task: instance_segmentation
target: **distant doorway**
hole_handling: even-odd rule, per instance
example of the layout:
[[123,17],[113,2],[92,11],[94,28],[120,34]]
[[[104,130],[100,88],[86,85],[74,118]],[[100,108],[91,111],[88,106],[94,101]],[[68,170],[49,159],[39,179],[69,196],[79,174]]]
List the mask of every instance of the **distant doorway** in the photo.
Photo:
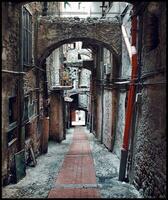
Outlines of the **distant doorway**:
[[86,123],[85,118],[86,120],[85,115],[85,111],[81,110],[74,110],[76,111],[72,111],[74,112],[73,115],[74,117],[72,119],[72,125],[74,126],[81,125],[85,125]]

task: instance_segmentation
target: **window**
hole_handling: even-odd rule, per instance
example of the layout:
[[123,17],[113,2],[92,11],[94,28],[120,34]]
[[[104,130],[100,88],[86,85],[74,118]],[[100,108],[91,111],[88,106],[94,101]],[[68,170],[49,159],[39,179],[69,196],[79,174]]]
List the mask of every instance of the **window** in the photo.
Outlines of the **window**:
[[10,97],[9,99],[9,103],[8,106],[9,104],[8,110],[9,108],[9,124],[10,124],[16,121],[16,97]]
[[158,17],[153,14],[150,14],[149,12],[148,17],[147,26],[148,28],[146,32],[146,49],[148,52],[154,49],[158,46],[159,42],[159,21]]
[[29,66],[32,64],[32,17],[31,15],[26,8],[23,7],[23,64]]

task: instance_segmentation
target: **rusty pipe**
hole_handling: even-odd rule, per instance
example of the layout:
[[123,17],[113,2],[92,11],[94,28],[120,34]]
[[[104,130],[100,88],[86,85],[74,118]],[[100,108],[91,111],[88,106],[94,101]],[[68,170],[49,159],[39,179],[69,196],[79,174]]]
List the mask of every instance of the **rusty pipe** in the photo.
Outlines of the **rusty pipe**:
[[121,181],[125,180],[125,176],[127,160],[128,151],[129,143],[129,136],[131,124],[132,117],[133,111],[133,104],[135,93],[135,87],[134,82],[137,75],[138,69],[137,54],[136,49],[137,31],[137,16],[135,15],[133,15],[131,21],[131,26],[132,44],[131,42],[132,50],[132,55],[131,62],[132,68],[131,79],[128,94],[128,100],[126,112],[125,128],[124,130],[123,143],[121,151],[121,156],[119,174],[119,181]]

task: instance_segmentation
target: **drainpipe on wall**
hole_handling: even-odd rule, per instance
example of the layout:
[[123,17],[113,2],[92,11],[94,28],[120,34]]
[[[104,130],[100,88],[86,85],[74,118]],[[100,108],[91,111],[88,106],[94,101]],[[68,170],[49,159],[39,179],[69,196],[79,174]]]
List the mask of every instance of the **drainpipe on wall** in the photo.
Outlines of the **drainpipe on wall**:
[[48,146],[49,130],[49,118],[48,101],[48,87],[46,67],[46,60],[45,63],[43,67],[45,71],[44,74],[44,84],[43,88],[44,94],[43,99],[44,115],[43,119],[42,120],[42,129],[41,148],[41,152],[43,153],[47,153],[48,151]]
[[100,50],[100,60],[101,58],[100,62],[100,66],[101,80],[102,80],[101,83],[101,104],[102,108],[101,106],[102,111],[101,124],[101,144],[103,144],[103,129],[104,117],[103,119],[104,115],[103,117],[104,111],[104,84],[103,86],[104,82],[104,62],[103,57],[104,59],[103,53],[104,55],[103,47],[101,47]]
[[[132,60],[131,58],[132,64],[132,71],[130,84],[128,94],[128,101],[126,113],[126,117],[124,133],[122,149],[121,150],[121,156],[119,174],[119,181],[123,181],[125,180],[125,176],[127,161],[128,152],[129,142],[129,136],[131,124],[131,122],[133,111],[133,104],[135,92],[135,84],[134,86],[135,79],[137,75],[137,71],[138,67],[137,62],[136,41],[137,35],[137,19],[136,15],[134,15],[132,16],[131,25],[132,43]],[[133,10],[134,12],[134,7]]]
[[[19,141],[18,150],[20,151],[25,148],[24,142],[25,144],[25,136],[23,122],[23,118],[24,102],[24,92],[23,85],[24,87],[23,80],[23,75],[20,75],[18,82],[18,98],[19,120],[19,132]],[[23,15],[23,10],[21,5],[20,10],[20,48],[19,52],[20,60],[19,72],[22,73],[23,71],[23,31],[22,27],[23,27],[22,23]]]

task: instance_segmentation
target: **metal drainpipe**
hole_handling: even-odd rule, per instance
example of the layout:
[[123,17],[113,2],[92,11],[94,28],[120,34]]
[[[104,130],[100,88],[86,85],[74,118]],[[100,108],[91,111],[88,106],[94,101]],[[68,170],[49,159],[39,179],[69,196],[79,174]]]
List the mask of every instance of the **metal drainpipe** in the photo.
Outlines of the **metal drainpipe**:
[[[24,147],[24,141],[25,139],[22,130],[23,124],[22,117],[23,119],[24,102],[24,97],[23,80],[23,75],[20,75],[20,77],[18,81],[19,88],[18,95],[19,103],[18,101],[19,113],[19,136],[18,134],[19,142],[18,149],[19,151],[23,149]],[[19,52],[20,56],[20,62],[19,71],[22,72],[23,72],[23,32],[22,28],[23,24],[22,26],[23,10],[21,5],[20,7],[20,22],[19,20],[20,24],[20,47],[21,47]]]
[[[133,145],[135,133],[136,133],[136,128],[138,116],[138,112],[139,106],[138,107],[139,102],[138,98],[135,97],[135,95],[134,94],[135,103],[134,108],[132,120],[132,129],[130,145],[130,161],[127,168],[128,168],[129,171],[127,172],[130,173],[132,169],[132,167],[133,151],[134,147]],[[139,29],[138,36],[138,53],[137,57],[138,61],[138,83],[142,82],[141,81],[140,79],[141,75],[141,67],[142,63],[141,62],[142,46],[142,37],[143,23],[142,16],[139,16],[138,23],[138,31]],[[135,90],[136,94],[142,94],[140,93],[141,91],[141,86],[139,85],[137,85],[136,92]],[[130,174],[126,175],[129,176],[129,175]],[[129,178],[128,176],[127,179]],[[137,98],[137,102],[136,100]]]
[[[125,176],[127,161],[128,152],[129,142],[129,136],[131,124],[131,122],[133,111],[133,104],[135,92],[134,78],[135,79],[137,75],[137,71],[138,67],[137,62],[136,43],[137,33],[137,17],[134,15],[133,15],[131,20],[131,24],[132,44],[132,69],[131,80],[128,93],[128,101],[126,115],[125,127],[124,132],[123,143],[121,151],[121,156],[119,174],[119,181],[123,181],[125,180]],[[134,7],[133,10],[134,12]]]
[[46,66],[46,62],[45,60],[44,69],[44,101],[43,99],[44,103],[44,107],[45,117],[48,117],[49,116],[48,103],[48,84],[47,77]]
[[103,48],[102,46],[100,49],[100,59],[101,57],[100,64],[101,80],[103,80],[101,87],[101,99],[102,111],[101,126],[101,142],[103,145],[103,126],[104,120],[103,116],[104,112],[104,84],[103,86],[104,82],[104,66],[103,62],[104,64],[103,60],[104,56],[103,57],[104,53]]

